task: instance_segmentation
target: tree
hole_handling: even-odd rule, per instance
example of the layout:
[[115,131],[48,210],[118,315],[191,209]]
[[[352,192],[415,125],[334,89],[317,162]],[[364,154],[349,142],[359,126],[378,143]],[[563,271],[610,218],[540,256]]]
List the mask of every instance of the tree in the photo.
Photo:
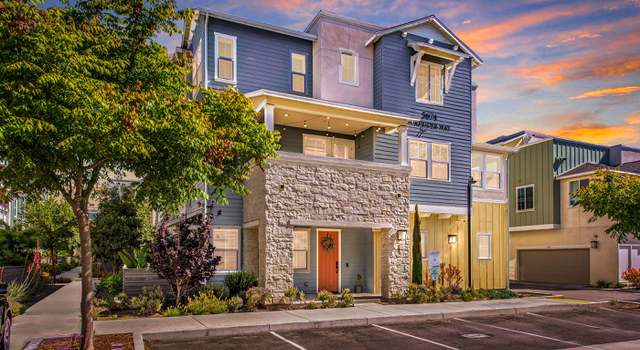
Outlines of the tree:
[[77,226],[73,212],[70,206],[60,198],[50,197],[46,198],[29,201],[26,206],[24,221],[25,230],[30,235],[40,241],[43,249],[49,252],[51,263],[53,283],[56,283],[58,256],[61,252],[72,253],[74,238],[77,234]]
[[165,221],[161,226],[151,246],[151,266],[163,278],[169,281],[176,298],[176,304],[180,304],[185,291],[187,291],[198,283],[207,280],[213,276],[222,257],[215,255],[215,249],[211,242],[212,233],[209,219],[202,220],[200,215],[189,218],[183,218],[175,225],[170,225]]
[[10,226],[0,223],[0,267],[5,266],[19,265],[26,266],[28,261],[31,257],[36,244],[36,238],[29,232],[25,232],[20,224]]
[[102,195],[96,216],[92,223],[93,248],[95,253],[95,258],[103,262],[111,263],[114,270],[121,265],[120,252],[124,250],[130,250],[138,248],[147,243],[151,240],[153,233],[151,221],[151,213],[147,206],[143,203],[136,202],[134,188],[130,186],[118,186],[105,190]]
[[597,172],[597,177],[589,182],[589,186],[579,189],[574,195],[577,205],[581,206],[585,211],[590,213],[594,216],[589,220],[593,221],[602,217],[606,217],[614,223],[605,232],[615,238],[620,242],[624,241],[630,236],[640,240],[640,176],[636,176],[607,170]]
[[[253,164],[263,165],[276,149],[276,137],[258,124],[256,113],[248,108],[249,102],[233,90],[225,94],[237,96],[237,110],[213,111],[199,100],[189,99],[195,88],[185,81],[186,68],[171,59],[164,48],[151,39],[159,31],[171,33],[177,32],[176,21],[184,15],[176,11],[173,0],[97,0],[79,2],[60,8],[40,9],[31,1],[2,2],[0,6],[0,157],[5,163],[0,169],[0,188],[12,195],[60,195],[72,208],[79,229],[82,272],[81,328],[83,349],[93,349],[93,323],[91,315],[93,293],[92,274],[93,259],[88,207],[97,184],[109,176],[132,172],[141,180],[136,198],[148,201],[153,208],[170,212],[189,200],[208,196],[196,185],[202,182],[244,192],[242,184]],[[233,124],[238,118],[251,124]],[[223,189],[216,189],[214,193],[223,195]]]
[[413,239],[412,252],[412,283],[419,284],[423,284],[423,266],[421,248],[420,220],[417,204],[415,207],[414,219],[413,232],[412,241]]

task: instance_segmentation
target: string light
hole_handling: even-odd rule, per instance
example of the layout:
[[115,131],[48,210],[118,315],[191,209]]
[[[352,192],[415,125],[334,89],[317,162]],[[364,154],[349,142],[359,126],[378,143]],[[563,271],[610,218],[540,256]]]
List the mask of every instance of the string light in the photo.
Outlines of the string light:
[[304,122],[304,126],[303,124],[304,128],[308,128],[307,122],[305,120]]

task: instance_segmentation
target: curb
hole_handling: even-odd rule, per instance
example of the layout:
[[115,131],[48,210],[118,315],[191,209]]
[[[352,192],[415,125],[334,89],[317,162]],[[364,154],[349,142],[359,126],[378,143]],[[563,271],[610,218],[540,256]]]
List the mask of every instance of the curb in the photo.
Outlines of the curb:
[[586,304],[565,304],[534,306],[530,307],[479,310],[401,316],[385,316],[365,318],[348,319],[325,321],[314,321],[246,326],[191,330],[172,332],[152,333],[134,334],[135,350],[144,350],[143,340],[158,341],[177,341],[201,339],[211,337],[254,334],[275,331],[290,331],[299,330],[365,326],[373,324],[386,324],[449,320],[455,318],[502,316],[516,316],[525,314],[529,312],[562,311],[591,310],[607,302],[597,302]]

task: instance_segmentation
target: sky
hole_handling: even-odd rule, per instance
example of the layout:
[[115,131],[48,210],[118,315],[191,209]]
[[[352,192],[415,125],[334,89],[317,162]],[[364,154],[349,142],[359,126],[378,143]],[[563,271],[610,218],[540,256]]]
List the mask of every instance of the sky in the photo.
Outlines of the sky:
[[[485,141],[493,137],[526,129],[589,142],[612,145],[621,143],[640,147],[640,0],[586,1],[508,0],[503,1],[479,0],[454,1],[434,0],[331,0],[324,1],[288,0],[176,0],[179,7],[206,8],[289,28],[302,30],[318,11],[322,9],[384,26],[397,24],[434,13],[484,60],[484,64],[473,71],[473,80],[478,86],[478,141]],[[179,38],[160,35],[157,39],[172,51],[179,43]]]

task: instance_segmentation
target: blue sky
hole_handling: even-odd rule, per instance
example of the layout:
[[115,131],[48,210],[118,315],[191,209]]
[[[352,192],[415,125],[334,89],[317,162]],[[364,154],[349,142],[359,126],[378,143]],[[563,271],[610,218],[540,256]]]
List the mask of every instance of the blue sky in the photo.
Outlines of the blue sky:
[[[608,144],[623,143],[640,147],[640,0],[590,1],[557,1],[535,0],[492,1],[486,0],[450,1],[434,0],[337,0],[319,1],[297,0],[177,0],[179,7],[207,8],[276,25],[302,30],[315,14],[322,9],[381,25],[393,25],[430,14],[438,16],[484,59],[485,64],[474,71],[474,80],[479,86],[479,101],[478,108],[480,140],[524,129],[530,129],[585,141]],[[157,39],[172,51],[179,42],[179,38],[160,35]]]

